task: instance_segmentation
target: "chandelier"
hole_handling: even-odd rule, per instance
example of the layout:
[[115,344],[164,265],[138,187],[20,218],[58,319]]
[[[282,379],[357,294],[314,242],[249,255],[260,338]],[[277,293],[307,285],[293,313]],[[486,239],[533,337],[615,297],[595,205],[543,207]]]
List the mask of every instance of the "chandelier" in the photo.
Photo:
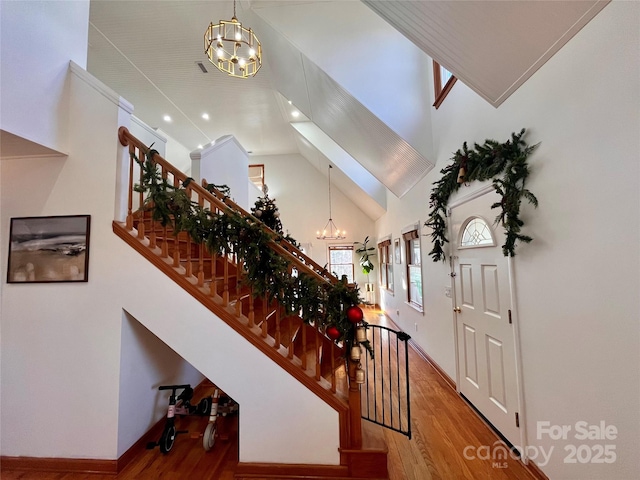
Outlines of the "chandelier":
[[342,230],[342,231],[337,228],[332,219],[331,210],[331,170],[333,166],[329,165],[328,175],[329,183],[329,217],[328,221],[324,227],[322,231],[317,231],[317,239],[328,240],[340,240],[346,238],[346,231]]
[[251,28],[244,28],[236,16],[236,1],[234,0],[233,15],[232,20],[222,20],[217,24],[210,23],[204,35],[204,42],[205,52],[210,62],[220,70],[234,77],[245,78],[256,75],[262,64],[262,55],[261,44]]

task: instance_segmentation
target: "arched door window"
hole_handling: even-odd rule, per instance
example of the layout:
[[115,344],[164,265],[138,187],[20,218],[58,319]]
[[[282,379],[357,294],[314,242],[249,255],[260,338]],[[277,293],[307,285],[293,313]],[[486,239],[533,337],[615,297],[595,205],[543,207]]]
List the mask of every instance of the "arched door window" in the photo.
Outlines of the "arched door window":
[[459,247],[464,248],[487,246],[494,246],[495,244],[491,229],[485,220],[479,217],[473,217],[468,219],[462,231],[462,235],[460,236]]

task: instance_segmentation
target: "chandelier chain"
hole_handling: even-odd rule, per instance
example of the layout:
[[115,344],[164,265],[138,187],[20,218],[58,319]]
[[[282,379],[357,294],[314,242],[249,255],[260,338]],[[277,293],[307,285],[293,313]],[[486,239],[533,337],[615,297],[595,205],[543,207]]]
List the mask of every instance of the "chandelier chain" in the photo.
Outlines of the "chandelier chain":
[[321,231],[317,231],[317,238],[323,240],[341,240],[346,238],[346,231],[338,229],[332,219],[332,208],[331,185],[331,169],[333,168],[331,164],[329,164],[328,171],[328,179],[329,209],[329,218],[323,230]]
[[332,215],[331,196],[331,171],[332,167],[333,166],[329,165],[328,177],[329,185],[329,218],[332,219]]

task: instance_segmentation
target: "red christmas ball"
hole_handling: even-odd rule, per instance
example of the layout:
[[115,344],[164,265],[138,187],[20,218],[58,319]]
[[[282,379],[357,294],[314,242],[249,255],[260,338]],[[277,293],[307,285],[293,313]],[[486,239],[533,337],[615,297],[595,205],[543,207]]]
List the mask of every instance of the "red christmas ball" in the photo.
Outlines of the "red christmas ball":
[[347,308],[346,311],[347,318],[350,322],[354,324],[358,323],[362,321],[364,316],[362,309],[359,307],[354,305]]
[[333,340],[335,340],[339,338],[341,334],[340,330],[334,325],[331,325],[326,328],[326,332],[327,336]]

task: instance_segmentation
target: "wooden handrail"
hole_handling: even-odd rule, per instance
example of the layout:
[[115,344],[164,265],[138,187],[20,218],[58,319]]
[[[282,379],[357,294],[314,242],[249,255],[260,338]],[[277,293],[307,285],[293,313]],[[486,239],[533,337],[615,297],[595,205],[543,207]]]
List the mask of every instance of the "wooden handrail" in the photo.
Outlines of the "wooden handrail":
[[[220,191],[214,188],[213,193],[206,188],[208,184],[204,179],[202,186],[192,182],[188,185],[189,190],[194,191],[199,198],[203,198],[221,211],[228,209],[250,219],[261,227],[271,238],[270,247],[293,264],[299,271],[313,276],[320,280],[329,282],[334,284],[338,283],[338,279],[317,263],[250,213],[245,210],[229,198],[224,196]],[[174,179],[174,187],[184,183],[189,177],[171,164],[156,152],[151,160],[161,167],[163,171],[171,172]],[[123,146],[135,146],[142,154],[146,155],[150,149],[146,145],[131,134],[126,127],[120,127],[118,137]]]
[[[226,205],[243,216],[248,217],[257,223],[262,225],[263,230],[269,234],[273,240],[277,241],[282,250],[279,251],[280,254],[289,258],[292,256],[300,259],[313,270],[332,283],[338,283],[339,280],[333,275],[298,248],[265,224],[252,214],[245,210],[232,200],[213,186],[213,190],[212,194]],[[209,192],[207,187],[210,185],[204,178],[201,185]]]
[[[306,350],[299,359],[294,355],[291,318],[286,326],[281,324],[285,317],[281,315],[281,305],[266,298],[254,298],[252,293],[241,293],[242,266],[234,254],[208,252],[202,244],[197,245],[183,233],[171,233],[170,229],[152,221],[147,233],[145,228],[142,208],[144,201],[143,194],[134,196],[134,155],[142,162],[150,149],[123,127],[119,128],[118,135],[121,145],[129,147],[130,156],[127,213],[124,225],[114,221],[114,231],[220,317],[308,387],[317,386],[312,389],[340,413],[340,447],[358,448],[361,444],[361,435],[354,430],[359,430],[360,409],[356,407],[356,388],[359,396],[359,386],[351,385],[348,391],[336,392],[336,371],[333,367],[328,380],[321,376],[321,355],[331,355],[331,364],[335,367],[332,348],[320,348],[328,339],[317,323],[312,321],[310,329],[315,332],[314,359],[308,362]],[[292,269],[312,277],[326,285],[336,284],[339,280],[272,229],[213,187],[210,192],[206,180],[200,185],[191,180],[185,188],[189,197],[201,208],[207,207],[213,212],[237,213],[258,225],[271,237],[267,246],[287,261]],[[152,161],[160,168],[162,177],[176,188],[181,187],[189,177],[180,171],[155,152]],[[302,341],[303,350],[307,348],[307,327],[303,324],[299,331],[298,341]],[[346,379],[352,377],[347,370]],[[256,313],[262,313],[257,321]]]

